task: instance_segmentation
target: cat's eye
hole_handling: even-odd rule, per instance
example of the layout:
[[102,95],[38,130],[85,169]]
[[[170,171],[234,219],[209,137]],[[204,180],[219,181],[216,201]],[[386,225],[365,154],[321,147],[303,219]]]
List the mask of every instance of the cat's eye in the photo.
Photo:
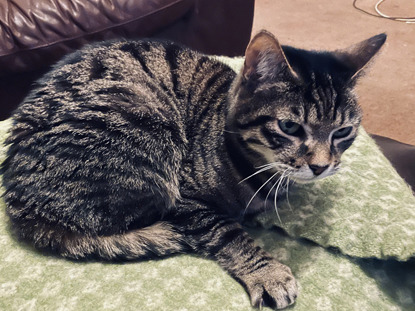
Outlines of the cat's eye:
[[349,127],[345,127],[338,130],[333,133],[333,136],[332,134],[333,139],[338,139],[346,137],[351,133],[352,129],[352,128],[350,125]]
[[295,122],[288,120],[284,120],[282,121],[278,121],[278,124],[281,130],[285,133],[289,135],[295,136],[299,136],[303,133],[303,129],[301,125]]

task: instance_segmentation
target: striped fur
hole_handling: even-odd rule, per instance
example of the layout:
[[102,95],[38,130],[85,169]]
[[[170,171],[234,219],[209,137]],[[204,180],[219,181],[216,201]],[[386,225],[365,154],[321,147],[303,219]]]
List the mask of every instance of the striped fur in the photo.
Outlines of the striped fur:
[[[384,42],[380,36],[367,40],[366,46],[378,45],[368,54],[362,42],[357,48],[331,53],[316,53],[281,46],[271,34],[262,31],[248,46],[245,66],[239,75],[220,62],[171,42],[147,41],[114,41],[89,46],[66,57],[38,82],[34,89],[14,113],[14,124],[7,142],[9,148],[2,169],[7,211],[14,229],[19,237],[40,249],[50,250],[62,256],[76,259],[133,260],[191,252],[213,259],[247,288],[253,306],[268,305],[281,308],[293,303],[297,295],[296,283],[289,268],[279,263],[256,245],[239,224],[242,216],[260,210],[264,199],[276,200],[283,179],[289,175],[298,182],[313,180],[333,173],[340,162],[340,154],[351,145],[362,116],[352,92],[357,75]],[[292,135],[285,132],[294,121],[301,129]]]

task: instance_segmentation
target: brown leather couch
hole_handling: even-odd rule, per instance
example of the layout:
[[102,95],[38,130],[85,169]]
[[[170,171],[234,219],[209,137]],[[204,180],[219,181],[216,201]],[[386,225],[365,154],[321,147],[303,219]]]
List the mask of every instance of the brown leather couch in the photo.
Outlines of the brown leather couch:
[[66,54],[92,41],[98,41],[120,37],[127,38],[154,37],[166,38],[181,42],[202,52],[232,56],[242,55],[249,40],[252,26],[254,7],[254,0],[101,0],[0,0],[0,119],[5,119],[28,92],[33,81],[47,70],[49,66]]
[[[206,53],[233,56],[242,56],[251,34],[255,0],[89,0],[0,0],[0,120],[9,117],[12,111],[25,96],[34,80],[48,70],[49,66],[66,54],[90,42],[122,37],[127,38],[154,37],[171,39],[185,44]],[[415,147],[378,136],[373,136],[385,154],[401,175],[415,189]]]

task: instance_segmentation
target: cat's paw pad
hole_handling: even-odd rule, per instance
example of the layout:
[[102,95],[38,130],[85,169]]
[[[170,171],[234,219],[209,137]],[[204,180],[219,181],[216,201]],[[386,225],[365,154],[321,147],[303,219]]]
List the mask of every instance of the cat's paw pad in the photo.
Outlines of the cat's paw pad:
[[297,283],[289,268],[286,266],[274,261],[252,273],[244,276],[243,280],[250,296],[252,306],[260,308],[265,305],[269,307],[279,309],[284,308],[294,303],[298,293]]

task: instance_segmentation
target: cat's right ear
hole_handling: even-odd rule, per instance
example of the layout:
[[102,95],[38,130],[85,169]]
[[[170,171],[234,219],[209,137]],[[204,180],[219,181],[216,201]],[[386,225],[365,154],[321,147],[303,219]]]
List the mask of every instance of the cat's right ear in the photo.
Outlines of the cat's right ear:
[[334,55],[344,63],[350,68],[350,80],[355,81],[359,77],[360,77],[365,70],[368,64],[371,63],[371,59],[377,54],[385,42],[387,37],[383,32],[382,34],[377,35],[356,44],[344,50],[339,50],[334,52]]
[[283,72],[287,72],[295,78],[299,78],[297,75],[288,62],[288,61],[281,46],[275,37],[270,33],[262,29],[250,42],[245,53],[245,61],[243,71],[242,73],[245,80],[255,80],[262,82],[274,79]]

